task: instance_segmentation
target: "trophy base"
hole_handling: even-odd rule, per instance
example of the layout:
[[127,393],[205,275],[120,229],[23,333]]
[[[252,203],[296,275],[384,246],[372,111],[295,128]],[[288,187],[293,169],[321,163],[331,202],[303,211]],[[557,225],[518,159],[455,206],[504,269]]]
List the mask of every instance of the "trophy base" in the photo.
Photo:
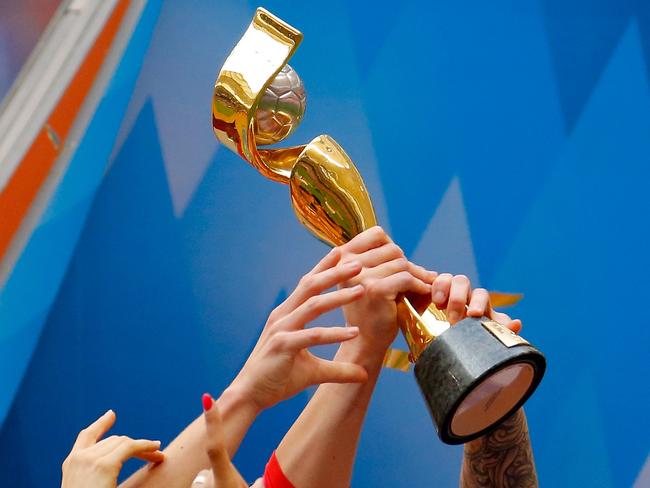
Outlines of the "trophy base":
[[495,322],[485,318],[479,319],[467,318],[457,323],[430,343],[417,360],[415,366],[415,375],[441,440],[448,444],[459,444],[468,442],[491,431],[507,417],[523,405],[538,386],[545,372],[546,362],[543,354],[526,341]]

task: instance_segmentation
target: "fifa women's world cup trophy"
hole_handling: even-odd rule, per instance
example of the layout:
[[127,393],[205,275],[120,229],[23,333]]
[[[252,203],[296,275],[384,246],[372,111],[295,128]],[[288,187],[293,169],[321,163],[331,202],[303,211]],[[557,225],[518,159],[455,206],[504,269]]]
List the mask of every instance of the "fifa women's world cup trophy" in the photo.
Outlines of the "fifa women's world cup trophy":
[[[292,206],[300,222],[319,239],[332,246],[342,245],[364,230],[377,224],[371,201],[360,174],[344,150],[328,135],[320,135],[305,145],[274,149],[261,149],[257,147],[279,142],[292,133],[302,119],[306,106],[305,89],[298,75],[287,63],[303,38],[300,32],[260,7],[246,32],[226,60],[216,80],[212,106],[214,131],[219,141],[248,161],[265,177],[289,185]],[[464,443],[486,433],[523,404],[537,387],[545,371],[545,357],[524,339],[490,319],[466,319],[450,327],[445,315],[432,304],[420,314],[405,297],[398,301],[398,322],[409,348],[409,360],[415,363],[415,375],[441,439],[450,444]]]

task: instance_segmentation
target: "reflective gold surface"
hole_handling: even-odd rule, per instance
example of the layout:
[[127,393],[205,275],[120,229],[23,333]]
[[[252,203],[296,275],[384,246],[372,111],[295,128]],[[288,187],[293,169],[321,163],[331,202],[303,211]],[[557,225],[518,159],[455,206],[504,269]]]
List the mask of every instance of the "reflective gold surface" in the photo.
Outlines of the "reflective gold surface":
[[[320,135],[306,145],[279,149],[258,150],[257,144],[271,140],[266,134],[257,134],[260,127],[255,118],[259,104],[265,94],[265,90],[288,61],[302,39],[302,33],[260,8],[248,29],[225,62],[215,84],[213,103],[213,128],[219,140],[254,166],[267,178],[289,184],[292,206],[300,222],[322,241],[332,246],[341,245],[377,223],[373,207],[362,177],[348,155],[330,136]],[[402,296],[397,303],[399,325],[409,346],[408,359],[414,362],[429,343],[449,327],[445,314],[432,305],[421,314]],[[404,354],[392,349],[387,356],[385,365],[403,370]],[[297,117],[292,120],[292,131],[301,118]]]
[[290,188],[292,206],[300,222],[304,225],[316,236],[329,245],[336,246],[344,244],[363,231],[377,224],[371,201],[361,176],[347,154],[330,136],[323,135],[314,139],[307,145],[298,158],[291,173]]
[[490,291],[489,294],[490,298],[490,302],[493,307],[507,307],[512,306],[518,303],[523,298],[523,294],[519,293],[506,293],[502,292]]
[[389,348],[386,353],[383,362],[383,367],[390,368],[405,372],[409,371],[411,366],[410,359],[410,353],[399,349]]
[[271,179],[288,183],[292,165],[281,157],[277,161],[274,151],[258,152],[256,143],[254,114],[267,86],[271,83],[293,53],[302,39],[302,34],[298,31],[262,8],[258,8],[250,26],[224,63],[215,84],[212,107],[214,132],[219,141],[237,153],[254,166],[265,176]]

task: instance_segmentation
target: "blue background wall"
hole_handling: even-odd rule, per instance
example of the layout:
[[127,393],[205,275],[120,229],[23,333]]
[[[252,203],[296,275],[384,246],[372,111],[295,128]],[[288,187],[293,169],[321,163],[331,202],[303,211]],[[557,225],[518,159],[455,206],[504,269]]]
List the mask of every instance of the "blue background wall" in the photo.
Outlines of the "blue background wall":
[[[648,362],[650,340],[646,304],[650,293],[646,194],[650,157],[650,3],[630,0],[403,1],[382,9],[372,2],[291,3],[277,0],[264,5],[303,31],[306,39],[291,62],[306,83],[309,98],[306,120],[289,142],[301,143],[320,133],[330,133],[349,151],[365,178],[383,224],[414,260],[439,271],[463,272],[490,289],[525,293],[525,298],[512,314],[524,319],[524,335],[547,354],[550,370],[527,408],[541,486],[650,486]],[[270,310],[326,250],[291,218],[287,188],[267,181],[214,140],[210,124],[210,96],[216,72],[250,20],[256,3],[165,0],[106,174],[98,192],[65,279],[0,436],[0,478],[3,486],[53,486],[77,431],[110,407],[117,411],[119,433],[169,440],[200,411],[199,396],[204,390],[220,393],[242,364]],[[439,443],[411,375],[386,370],[378,386],[361,443],[353,486],[454,486],[457,482],[462,450]],[[309,398],[307,392],[262,415],[236,458],[249,480],[260,473],[268,455]]]

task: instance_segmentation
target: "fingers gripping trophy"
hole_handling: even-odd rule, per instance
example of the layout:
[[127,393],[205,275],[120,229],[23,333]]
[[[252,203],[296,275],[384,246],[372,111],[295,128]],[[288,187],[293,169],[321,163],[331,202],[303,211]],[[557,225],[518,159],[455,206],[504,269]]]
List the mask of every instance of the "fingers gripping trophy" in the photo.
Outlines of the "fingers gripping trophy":
[[[306,106],[305,90],[299,76],[287,63],[302,40],[302,33],[260,7],[246,32],[226,60],[216,80],[212,106],[214,131],[218,140],[253,165],[264,177],[289,185],[292,206],[299,221],[319,239],[332,246],[341,245],[377,223],[372,203],[360,174],[348,155],[330,136],[321,135],[304,145],[275,149],[259,148],[281,141],[293,132],[302,119]],[[537,387],[545,371],[545,357],[524,339],[490,319],[464,319],[451,328],[444,313],[432,304],[421,313],[406,298],[402,296],[397,303],[399,325],[409,347],[409,360],[415,363],[415,375],[441,440],[451,444],[464,443],[488,432],[522,405]]]

